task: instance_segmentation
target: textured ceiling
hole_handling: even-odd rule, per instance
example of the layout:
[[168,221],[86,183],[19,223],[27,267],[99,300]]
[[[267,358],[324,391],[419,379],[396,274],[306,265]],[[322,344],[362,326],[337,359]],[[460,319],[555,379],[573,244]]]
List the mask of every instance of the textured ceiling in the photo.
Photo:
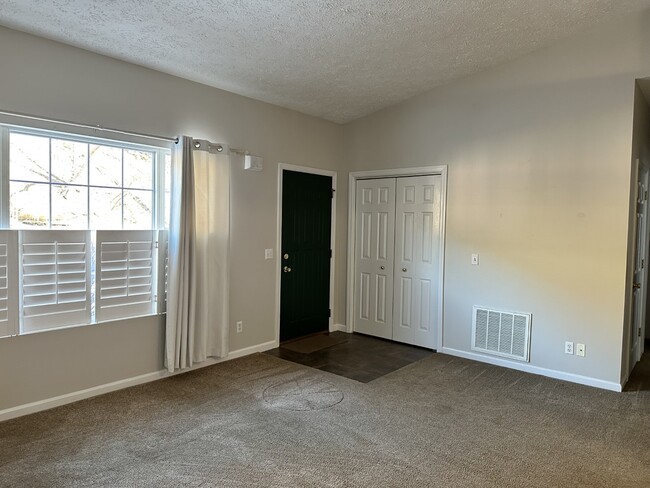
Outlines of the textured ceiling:
[[436,86],[500,63],[546,45],[575,31],[649,7],[649,0],[293,0],[0,0],[0,24],[261,100],[341,123],[347,122],[426,91]]

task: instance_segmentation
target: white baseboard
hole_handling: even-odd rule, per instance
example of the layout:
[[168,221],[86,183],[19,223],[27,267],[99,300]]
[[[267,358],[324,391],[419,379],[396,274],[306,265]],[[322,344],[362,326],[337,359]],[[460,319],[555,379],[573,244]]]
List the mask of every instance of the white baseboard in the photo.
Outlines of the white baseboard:
[[268,342],[230,352],[226,358],[210,358],[189,368],[170,373],[166,370],[157,371],[105,384],[26,404],[0,410],[0,422],[49,409],[118,390],[146,383],[220,363],[278,347],[277,340]]
[[617,392],[622,392],[622,385],[618,383],[606,381],[595,378],[534,366],[527,363],[521,363],[504,359],[492,357],[472,352],[468,352],[451,348],[443,347],[439,352],[450,355],[495,365],[552,378]]
[[346,325],[342,324],[333,324],[330,328],[330,330],[331,332],[336,331],[348,332],[347,327]]

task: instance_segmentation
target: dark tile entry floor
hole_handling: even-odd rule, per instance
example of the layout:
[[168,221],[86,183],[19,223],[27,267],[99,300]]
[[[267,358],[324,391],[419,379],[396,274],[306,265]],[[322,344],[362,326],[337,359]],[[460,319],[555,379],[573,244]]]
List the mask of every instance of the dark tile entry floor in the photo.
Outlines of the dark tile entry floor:
[[302,354],[280,347],[266,352],[266,354],[349,378],[366,384],[371,381],[433,354],[432,350],[408,345],[355,333],[353,334],[337,331],[328,334],[335,336],[345,337],[348,341],[307,354]]

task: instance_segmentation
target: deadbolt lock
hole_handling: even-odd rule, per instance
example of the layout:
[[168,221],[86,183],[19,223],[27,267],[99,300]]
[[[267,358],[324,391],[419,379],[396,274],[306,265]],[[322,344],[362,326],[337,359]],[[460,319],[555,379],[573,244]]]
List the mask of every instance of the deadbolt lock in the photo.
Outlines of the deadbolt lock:
[[283,259],[287,260],[288,258],[289,260],[289,254],[285,253],[283,256]]

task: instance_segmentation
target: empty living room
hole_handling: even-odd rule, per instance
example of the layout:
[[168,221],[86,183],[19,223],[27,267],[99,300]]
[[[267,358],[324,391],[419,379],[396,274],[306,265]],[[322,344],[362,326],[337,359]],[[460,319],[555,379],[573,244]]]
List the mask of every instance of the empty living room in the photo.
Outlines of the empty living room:
[[33,488],[68,487],[388,487],[553,487],[644,488],[650,481],[650,0],[271,1],[163,0],[0,0],[0,487]]

